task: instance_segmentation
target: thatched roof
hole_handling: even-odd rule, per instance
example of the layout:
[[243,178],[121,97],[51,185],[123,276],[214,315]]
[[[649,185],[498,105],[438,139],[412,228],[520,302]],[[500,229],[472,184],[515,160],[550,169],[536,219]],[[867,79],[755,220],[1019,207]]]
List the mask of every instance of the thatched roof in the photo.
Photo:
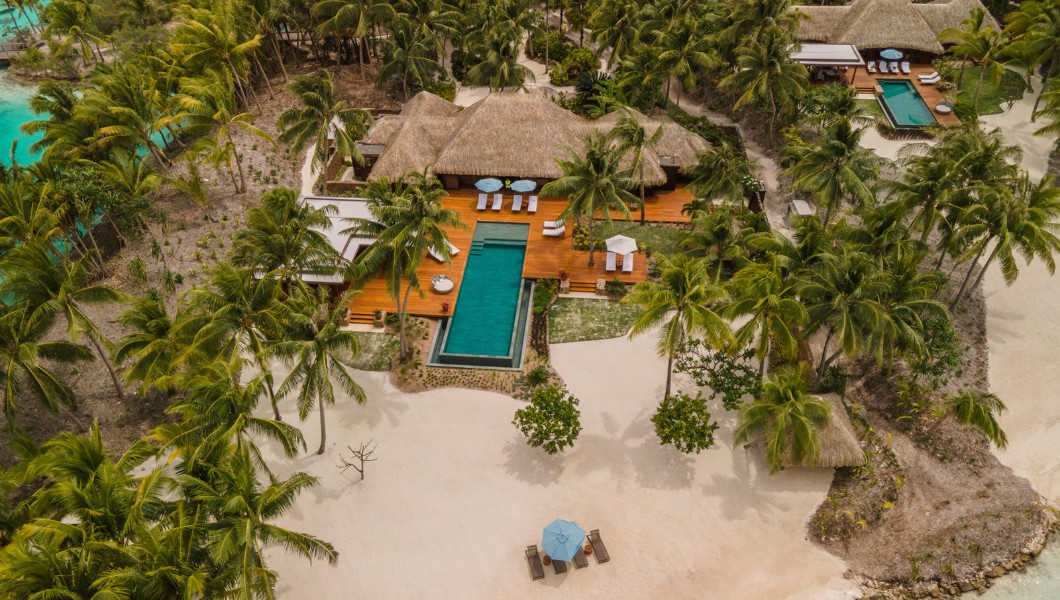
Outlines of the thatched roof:
[[796,463],[789,454],[784,461],[784,467],[825,467],[830,468],[856,466],[865,464],[865,455],[841,400],[836,394],[819,394],[817,395],[829,403],[831,409],[829,421],[819,433],[820,455],[817,460],[809,463]]
[[[428,92],[417,94],[398,115],[389,115],[377,120],[362,142],[385,146],[367,179],[372,182],[385,177],[392,180],[412,171],[420,171],[429,166],[433,174],[444,174],[541,179],[554,179],[563,176],[556,159],[567,159],[571,152],[582,153],[585,136],[594,129],[609,131],[622,115],[613,113],[595,122],[588,121],[556,105],[540,92],[516,92],[492,93],[464,110]],[[634,116],[651,133],[661,126],[664,133],[655,150],[645,153],[645,178],[651,186],[666,182],[666,174],[661,165],[672,163],[683,169],[695,164],[698,153],[709,146],[703,138],[681,127],[667,117],[649,117],[634,111]]]
[[[980,0],[949,0],[923,4],[905,0],[855,0],[846,6],[798,6],[791,8],[808,16],[800,22],[798,34],[799,40],[839,44],[850,44],[862,49],[899,48],[941,54],[944,48],[937,40],[937,35],[945,29],[959,27],[975,7],[984,8]],[[987,12],[989,26],[999,29],[998,25]]]

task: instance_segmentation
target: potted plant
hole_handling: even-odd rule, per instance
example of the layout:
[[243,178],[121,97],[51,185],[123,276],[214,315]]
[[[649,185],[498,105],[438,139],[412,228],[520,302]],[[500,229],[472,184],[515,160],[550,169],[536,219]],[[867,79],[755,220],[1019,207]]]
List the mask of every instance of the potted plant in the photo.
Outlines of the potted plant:
[[544,566],[548,566],[552,563],[550,556],[546,554],[545,553],[542,557],[542,562]]
[[373,327],[384,327],[386,319],[387,314],[385,310],[376,310],[373,314]]
[[587,555],[591,555],[592,553],[593,548],[590,544],[586,544],[583,549],[584,553]]

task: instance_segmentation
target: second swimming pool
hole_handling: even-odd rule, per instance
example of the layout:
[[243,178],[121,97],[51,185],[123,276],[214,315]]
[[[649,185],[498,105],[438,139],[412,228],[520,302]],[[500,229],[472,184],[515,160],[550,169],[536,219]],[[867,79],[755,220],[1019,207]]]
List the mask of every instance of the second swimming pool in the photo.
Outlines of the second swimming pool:
[[896,128],[918,128],[935,124],[936,120],[931,111],[920,95],[912,81],[907,79],[878,79],[877,83],[883,92],[878,98],[880,103],[892,124]]

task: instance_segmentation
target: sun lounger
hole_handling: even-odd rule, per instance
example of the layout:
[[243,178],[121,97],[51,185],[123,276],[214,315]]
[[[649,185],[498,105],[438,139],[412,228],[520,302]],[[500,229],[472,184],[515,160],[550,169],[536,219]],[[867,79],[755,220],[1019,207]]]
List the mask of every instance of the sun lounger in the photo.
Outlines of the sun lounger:
[[633,253],[628,253],[623,256],[622,269],[623,273],[632,273],[633,269],[634,263]]
[[889,72],[887,68],[887,63],[883,61],[879,61],[879,72],[882,74],[888,74]]
[[876,61],[868,61],[866,65],[867,72],[873,74],[877,73],[876,65]]
[[536,544],[531,546],[528,546],[525,552],[531,576],[534,581],[544,578],[545,575],[544,570]]
[[488,202],[488,197],[486,193],[480,193],[478,197],[478,201],[477,208],[478,211],[482,211],[486,210]]
[[491,208],[493,211],[498,212],[501,210],[503,202],[503,195],[499,193],[494,194],[493,201]]
[[902,73],[907,74],[911,74],[910,62],[902,62],[901,61],[900,66]]
[[530,195],[528,202],[527,211],[530,214],[535,214],[537,210],[538,196],[534,195]]
[[[427,251],[433,258],[439,262],[444,262],[444,259],[439,252],[432,248]],[[459,248],[452,244],[450,241],[446,240],[446,243],[449,249],[450,256],[455,256],[460,252]]]
[[889,63],[889,69],[892,74],[899,74],[900,70],[899,69],[899,63],[895,61],[893,61]]
[[517,193],[514,197],[512,212],[517,213],[521,211],[522,209],[523,196],[518,194]]
[[937,77],[930,78],[920,79],[920,83],[926,85],[932,85],[940,82],[942,77],[935,76]]
[[593,549],[593,553],[596,557],[598,563],[609,562],[609,555],[600,535],[599,529],[591,531],[588,537],[591,545]]
[[543,231],[543,237],[563,237],[565,234],[565,226],[560,226],[559,228],[545,229]]
[[564,226],[564,219],[559,219],[557,220],[547,220],[543,222],[543,227],[546,229],[552,229],[559,228]]
[[926,75],[922,74],[917,77],[921,80],[939,78],[939,73],[936,71]]
[[565,561],[562,561],[553,559],[552,564],[554,568],[556,574],[562,574],[567,573],[568,569]]
[[578,551],[572,559],[575,565],[578,569],[584,568],[588,566],[588,561],[585,555],[582,551]]
[[608,251],[606,255],[605,272],[615,272],[617,267],[616,265],[617,261],[617,253]]

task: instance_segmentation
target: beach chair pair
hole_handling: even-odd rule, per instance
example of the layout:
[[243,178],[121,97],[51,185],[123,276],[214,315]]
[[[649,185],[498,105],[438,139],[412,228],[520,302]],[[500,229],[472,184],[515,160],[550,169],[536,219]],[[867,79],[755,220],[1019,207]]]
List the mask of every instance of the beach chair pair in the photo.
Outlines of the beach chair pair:
[[543,223],[543,237],[562,237],[565,233],[565,226],[563,218],[558,220],[548,220]]
[[918,76],[920,83],[926,85],[933,85],[941,81],[941,77],[937,71],[930,74]]
[[[432,257],[439,262],[445,263],[445,260],[441,254],[434,248],[430,248],[428,252]],[[449,251],[451,257],[459,254],[460,250],[448,240],[446,240]]]

